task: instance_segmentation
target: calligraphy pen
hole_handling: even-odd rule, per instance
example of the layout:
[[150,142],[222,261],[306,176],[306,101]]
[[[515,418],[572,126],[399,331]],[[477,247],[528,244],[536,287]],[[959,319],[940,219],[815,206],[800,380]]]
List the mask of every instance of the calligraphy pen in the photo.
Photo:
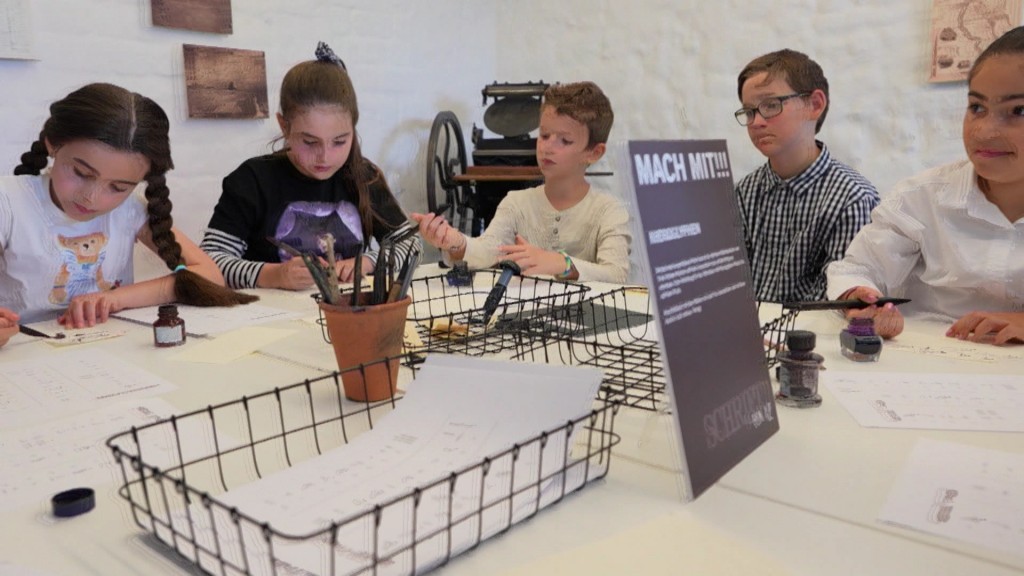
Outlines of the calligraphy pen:
[[470,323],[488,324],[491,318],[497,309],[506,292],[509,282],[513,276],[517,276],[521,274],[521,268],[516,262],[509,260],[502,260],[498,265],[502,271],[498,279],[492,288],[485,300],[482,318],[472,317],[469,319]]
[[275,238],[271,236],[267,236],[266,238],[271,244],[289,254],[294,257],[301,257],[302,253],[297,249],[290,245]]
[[324,300],[329,304],[338,304],[337,290],[333,289],[329,278],[331,274],[336,274],[333,270],[329,271],[325,270],[316,257],[311,254],[302,252],[290,245],[268,235],[266,239],[275,246],[286,252],[294,257],[300,258],[309,271],[317,288],[320,292]]
[[364,245],[360,242],[354,263],[353,276],[353,291],[350,300],[350,306],[356,307],[361,305],[362,273],[362,263],[364,252]]
[[65,334],[62,332],[55,335],[49,335],[24,325],[19,325],[19,332],[26,335],[36,337],[54,339],[61,339],[65,338]]
[[859,299],[832,300],[801,302],[789,302],[783,303],[783,307],[798,310],[838,310],[863,309],[873,306],[883,306],[887,304],[892,304],[895,306],[910,302],[911,300],[906,298],[880,297],[874,302],[869,303]]
[[[374,271],[374,283],[371,304],[382,304],[388,301],[391,294],[391,288],[395,283],[396,251],[398,246],[418,233],[418,224],[414,221],[408,220],[396,228],[383,239]],[[403,257],[403,263],[401,267],[408,275],[413,271],[406,265],[412,253],[406,253]]]

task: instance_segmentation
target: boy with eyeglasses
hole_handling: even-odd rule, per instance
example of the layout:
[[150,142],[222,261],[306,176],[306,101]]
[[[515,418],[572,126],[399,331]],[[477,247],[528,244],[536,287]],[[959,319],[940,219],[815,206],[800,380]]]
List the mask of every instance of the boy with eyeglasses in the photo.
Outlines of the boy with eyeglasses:
[[826,146],[816,139],[829,107],[828,83],[820,66],[803,53],[786,49],[760,56],[749,63],[738,76],[738,94],[743,107],[734,114],[739,124],[746,127],[752,143],[769,161],[742,179],[736,187],[745,240],[757,298],[762,301],[782,302],[824,299],[826,294],[825,270],[829,263],[843,258],[847,247],[859,229],[870,221],[870,213],[880,200],[874,186],[856,171],[832,158]]

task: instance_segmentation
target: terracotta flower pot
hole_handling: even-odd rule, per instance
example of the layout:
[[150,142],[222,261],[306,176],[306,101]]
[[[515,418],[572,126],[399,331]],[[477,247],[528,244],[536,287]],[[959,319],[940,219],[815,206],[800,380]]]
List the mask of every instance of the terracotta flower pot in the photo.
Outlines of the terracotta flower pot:
[[[319,302],[339,368],[346,397],[354,401],[373,402],[391,398],[396,390],[399,363],[397,359],[386,363],[377,361],[386,357],[395,356],[402,352],[403,336],[407,313],[412,298],[408,297],[398,302],[353,308],[347,305],[334,305]],[[373,364],[361,370],[351,368],[362,364]],[[370,295],[364,292],[362,301]]]

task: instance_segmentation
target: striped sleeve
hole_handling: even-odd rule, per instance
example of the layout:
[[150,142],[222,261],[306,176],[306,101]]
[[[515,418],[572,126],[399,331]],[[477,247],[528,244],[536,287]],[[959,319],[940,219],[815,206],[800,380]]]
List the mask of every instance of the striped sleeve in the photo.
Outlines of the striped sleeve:
[[[402,263],[407,261],[412,253],[421,251],[420,240],[418,234],[403,241],[396,245],[391,253],[393,258],[392,265],[396,275],[400,270]],[[379,254],[379,250],[373,250],[373,252],[365,254],[374,262],[374,268],[376,268],[377,261]]]
[[247,247],[246,242],[240,238],[216,229],[208,229],[205,234],[200,246],[214,261],[218,266],[222,273],[228,286],[235,289],[256,288],[258,278],[264,264],[263,262],[245,260],[241,257]]

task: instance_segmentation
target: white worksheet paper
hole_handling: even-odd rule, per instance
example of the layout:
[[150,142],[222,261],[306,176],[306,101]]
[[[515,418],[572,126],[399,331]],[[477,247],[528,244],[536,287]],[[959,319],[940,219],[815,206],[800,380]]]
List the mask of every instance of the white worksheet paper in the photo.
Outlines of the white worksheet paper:
[[919,440],[878,517],[880,521],[982,546],[1024,557],[1024,455],[926,439]]
[[[413,537],[440,531],[444,536],[416,546],[416,570],[443,562],[447,553],[457,554],[558,499],[563,488],[569,492],[597,474],[596,468],[572,467],[565,478],[555,473],[564,468],[574,439],[558,432],[551,434],[542,452],[538,442],[523,446],[513,465],[511,456],[493,459],[485,480],[479,470],[460,475],[454,486],[447,480],[452,473],[477,465],[487,458],[590,412],[602,375],[598,369],[504,362],[459,356],[431,355],[396,409],[351,443],[219,496],[221,502],[284,533],[298,535],[313,533],[335,522],[359,516],[377,505],[440,481],[438,485],[424,490],[414,515],[411,499],[383,508],[379,530],[374,530],[372,514],[339,529],[338,575],[365,569],[375,545],[381,557],[412,544]],[[177,523],[191,522],[198,542],[208,549],[216,549],[237,566],[246,561],[254,574],[270,573],[264,539],[258,530],[243,530],[246,558],[239,552],[238,531],[226,514],[215,510],[216,538],[207,511],[193,508],[189,520],[179,513]],[[309,539],[295,544],[275,539],[274,550],[278,570],[289,566],[313,573],[325,573],[331,549]],[[411,554],[379,563],[380,574],[412,573]],[[466,518],[445,532],[450,518]],[[509,500],[510,486],[521,493]],[[485,513],[474,515],[483,500]],[[219,565],[211,558],[207,570]]]
[[0,428],[11,428],[36,424],[78,412],[99,408],[119,400],[161,395],[176,389],[175,385],[160,377],[101,350],[86,350],[78,349],[34,359],[3,362],[0,366]]
[[[192,336],[213,336],[239,328],[283,320],[303,318],[306,314],[253,303],[228,307],[201,307],[179,304],[177,305],[179,317],[184,320],[186,333]],[[114,317],[150,326],[158,317],[158,306],[125,310],[115,313]]]
[[821,382],[863,427],[1022,432],[1024,428],[1024,376],[934,373],[844,372],[830,369],[821,373]]
[[[82,486],[94,488],[109,483],[119,476],[111,451],[104,443],[114,434],[168,417],[174,413],[173,407],[163,400],[150,398],[117,403],[79,415],[3,434],[0,440],[0,512],[28,506],[38,506],[58,492]],[[147,462],[162,466],[175,461],[177,454],[168,443],[162,448],[152,441],[146,455]],[[199,438],[189,438],[189,443],[197,442]]]
[[1016,344],[1004,346],[995,346],[990,343],[979,343],[947,337],[945,333],[950,328],[950,322],[941,322],[922,320],[910,324],[906,330],[897,337],[884,343],[883,355],[888,351],[899,351],[914,354],[958,361],[992,363],[1024,357],[1024,346]]

